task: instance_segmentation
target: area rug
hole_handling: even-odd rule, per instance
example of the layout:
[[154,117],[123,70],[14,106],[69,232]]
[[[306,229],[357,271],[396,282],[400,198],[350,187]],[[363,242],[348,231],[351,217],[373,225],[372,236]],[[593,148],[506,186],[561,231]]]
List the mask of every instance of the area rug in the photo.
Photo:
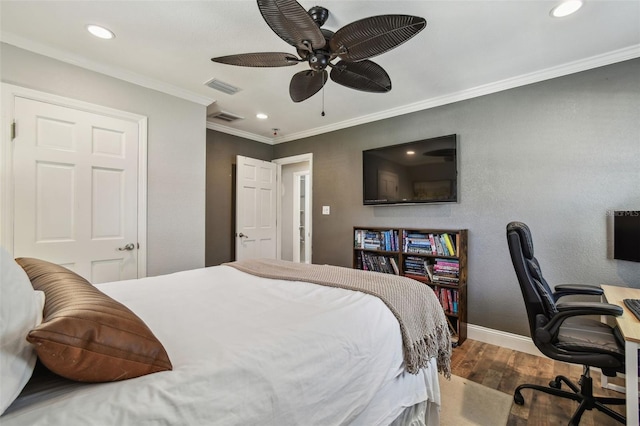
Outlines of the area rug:
[[494,389],[488,388],[477,383],[452,375],[450,381],[440,376],[441,397],[442,405],[440,415],[440,426],[449,426],[479,425],[484,426],[506,426],[513,400],[512,396]]

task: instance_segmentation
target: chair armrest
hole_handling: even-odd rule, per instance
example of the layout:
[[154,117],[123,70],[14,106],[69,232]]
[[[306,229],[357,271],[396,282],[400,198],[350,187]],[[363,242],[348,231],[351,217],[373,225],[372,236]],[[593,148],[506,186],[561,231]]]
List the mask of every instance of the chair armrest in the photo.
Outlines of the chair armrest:
[[623,311],[622,307],[613,304],[594,302],[562,302],[555,305],[559,313],[570,313],[565,317],[584,315],[601,315],[618,316],[622,315]]
[[603,294],[603,291],[601,287],[597,286],[581,284],[562,284],[555,286],[553,296],[556,301],[561,297],[569,295],[592,295],[599,296]]
[[566,319],[576,316],[591,316],[595,315],[622,316],[623,310],[621,307],[613,304],[593,302],[566,302],[564,303],[558,303],[556,307],[558,311],[544,326],[537,328],[535,332],[538,339],[543,342],[548,343],[552,340],[553,336],[556,336],[561,326]]

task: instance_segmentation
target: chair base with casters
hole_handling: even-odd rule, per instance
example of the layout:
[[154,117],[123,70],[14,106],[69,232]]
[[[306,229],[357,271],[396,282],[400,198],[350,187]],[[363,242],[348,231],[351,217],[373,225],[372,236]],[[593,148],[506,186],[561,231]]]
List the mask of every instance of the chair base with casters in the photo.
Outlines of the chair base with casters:
[[[540,391],[552,395],[576,401],[580,404],[578,408],[574,413],[569,422],[569,426],[577,426],[582,416],[586,410],[591,410],[595,409],[605,414],[619,422],[625,425],[625,417],[621,414],[604,405],[625,405],[626,401],[624,398],[619,398],[599,397],[593,395],[593,380],[590,376],[590,368],[585,366],[579,382],[580,387],[564,376],[560,375],[550,382],[548,387],[534,384],[523,384],[518,386],[514,392],[514,402],[519,405],[523,405],[525,400],[521,392],[524,389],[530,389]],[[562,383],[565,383],[572,391],[566,391],[561,389]]]

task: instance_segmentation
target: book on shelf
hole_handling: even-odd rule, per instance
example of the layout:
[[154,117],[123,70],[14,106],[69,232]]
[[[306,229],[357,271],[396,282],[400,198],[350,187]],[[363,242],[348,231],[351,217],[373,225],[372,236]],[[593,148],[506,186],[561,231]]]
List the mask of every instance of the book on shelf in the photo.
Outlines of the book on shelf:
[[428,274],[426,268],[424,259],[420,257],[416,256],[406,256],[404,260],[404,273],[407,274],[425,278],[429,275]]
[[389,259],[392,267],[394,271],[395,275],[399,275],[399,269],[397,265],[397,263],[394,257],[390,257]]
[[444,237],[446,246],[450,254],[448,255],[452,256],[456,256],[457,254],[455,246],[451,237],[448,233],[444,233],[443,236]]
[[456,285],[459,283],[459,279],[455,277],[444,276],[440,275],[434,275],[434,280],[433,278],[432,283],[437,284],[443,284]]
[[387,251],[393,251],[397,250],[397,231],[391,230],[387,230],[389,231],[383,231],[384,245],[384,249]]
[[357,248],[374,251],[376,250],[393,251],[398,251],[398,230],[388,230],[382,231],[362,229],[354,229],[354,247]]
[[450,289],[438,287],[435,287],[433,290],[446,313],[453,314],[458,314],[458,298],[459,296],[458,291]]
[[357,265],[363,270],[394,274],[399,274],[396,261],[393,257],[381,255],[377,255],[361,251]]
[[459,260],[455,259],[436,258],[433,267],[433,277],[432,282],[437,283],[458,284],[459,280]]
[[415,253],[446,256],[456,256],[456,246],[450,234],[444,233],[437,234],[433,233],[422,233],[403,230],[402,243],[403,251],[409,253]]
[[434,242],[435,250],[434,255],[446,255],[442,244],[442,241],[439,234],[433,234],[432,235]]
[[434,278],[433,269],[433,265],[429,264],[425,259],[424,263],[424,267],[430,281],[433,282]]

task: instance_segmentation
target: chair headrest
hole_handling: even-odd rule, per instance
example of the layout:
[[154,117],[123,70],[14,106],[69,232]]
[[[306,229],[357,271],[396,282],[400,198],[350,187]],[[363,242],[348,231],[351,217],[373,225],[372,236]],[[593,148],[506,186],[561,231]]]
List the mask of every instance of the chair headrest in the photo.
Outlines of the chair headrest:
[[510,222],[507,226],[507,233],[515,232],[519,235],[521,243],[523,254],[527,259],[532,259],[534,256],[534,248],[531,233],[529,227],[525,223],[516,221]]

